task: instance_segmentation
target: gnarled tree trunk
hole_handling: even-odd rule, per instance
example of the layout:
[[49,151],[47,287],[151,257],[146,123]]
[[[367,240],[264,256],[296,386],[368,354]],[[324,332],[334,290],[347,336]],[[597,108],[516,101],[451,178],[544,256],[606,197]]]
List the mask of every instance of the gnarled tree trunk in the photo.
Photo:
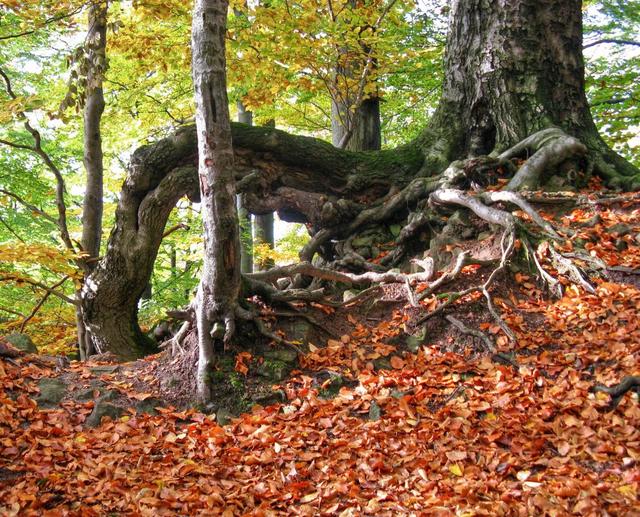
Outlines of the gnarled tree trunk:
[[[416,236],[412,231],[429,221],[419,211],[432,192],[434,202],[450,202],[487,212],[458,189],[457,178],[465,177],[464,159],[493,153],[494,158],[478,158],[491,169],[520,157],[527,160],[508,185],[511,190],[543,184],[547,176],[560,174],[567,162],[585,170],[604,176],[610,183],[640,188],[640,172],[606,147],[593,125],[584,91],[584,71],[581,47],[581,2],[577,0],[501,0],[493,3],[481,0],[453,1],[445,64],[445,79],[440,106],[418,139],[393,151],[349,152],[310,138],[295,137],[271,128],[232,127],[238,186],[248,209],[257,215],[275,211],[285,220],[307,222],[316,234],[302,256],[308,261],[318,249],[339,259],[345,256],[349,238],[370,226],[398,223],[405,225],[397,241],[398,249]],[[172,137],[137,152],[118,210],[116,228],[111,238],[109,249],[98,270],[103,271],[118,267],[125,271],[136,270],[134,257],[124,254],[118,232],[129,214],[135,213],[142,197],[152,195],[148,187],[135,198],[126,195],[128,186],[141,165],[158,181],[195,157],[194,129],[185,128]],[[147,249],[146,263],[154,259],[160,236]],[[95,290],[105,289],[102,278],[95,277]],[[167,207],[156,205],[157,213],[168,214]],[[139,352],[138,344],[131,340],[128,347]]]

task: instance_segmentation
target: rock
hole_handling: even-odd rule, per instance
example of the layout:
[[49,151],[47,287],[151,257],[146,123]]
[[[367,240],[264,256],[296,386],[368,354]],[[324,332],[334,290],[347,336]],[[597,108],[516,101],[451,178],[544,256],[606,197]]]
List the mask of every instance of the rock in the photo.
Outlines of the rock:
[[375,371],[386,370],[392,370],[392,367],[390,361],[387,357],[380,357],[382,358],[375,359],[373,362],[374,367]]
[[72,393],[72,398],[77,401],[81,402],[85,402],[94,399],[95,395],[96,389],[92,388],[86,388]]
[[369,420],[372,421],[376,421],[380,420],[381,416],[381,408],[380,408],[375,400],[372,400],[370,405],[369,414]]
[[49,406],[58,404],[64,397],[66,393],[66,385],[61,380],[53,378],[42,378],[38,384],[40,391],[40,393],[36,399],[39,406]]
[[426,338],[427,331],[426,326],[423,326],[417,334],[407,336],[405,343],[407,349],[413,353],[416,353],[420,347],[424,342]]
[[233,415],[231,412],[226,409],[222,408],[220,408],[216,414],[216,420],[218,424],[222,426],[226,425],[232,421]]
[[359,291],[351,289],[343,291],[343,302],[345,303],[354,298],[359,294]]
[[257,368],[257,374],[268,379],[270,382],[280,382],[286,378],[290,370],[290,366],[282,361],[267,359]]
[[616,239],[615,244],[616,249],[619,251],[625,251],[627,248],[628,250],[628,245],[626,241],[622,239]]
[[351,244],[353,248],[368,247],[373,246],[374,242],[373,236],[369,235],[365,235],[367,236],[360,236],[353,239]]
[[114,405],[101,399],[98,399],[91,414],[86,418],[85,425],[88,427],[96,427],[100,425],[103,417],[109,417],[114,420],[120,417],[124,412],[123,408]]
[[16,348],[24,352],[29,353],[38,353],[38,350],[36,346],[28,335],[19,333],[13,333],[6,336],[5,339]]
[[635,235],[634,239],[637,244],[640,245],[640,233],[639,233]]
[[156,407],[162,407],[163,405],[162,401],[156,398],[152,397],[138,402],[135,405],[135,409],[138,414],[145,414],[154,415],[158,414]]
[[606,229],[606,232],[616,237],[622,237],[627,234],[631,232],[631,227],[624,223],[618,223]]
[[289,364],[293,364],[297,362],[298,352],[292,348],[277,348],[268,350],[263,354],[265,358],[280,361]]
[[288,322],[285,328],[287,339],[291,341],[298,342],[306,344],[309,340],[312,329],[312,324],[306,320],[297,318]]
[[286,393],[282,390],[277,390],[269,393],[259,394],[251,398],[253,402],[262,406],[266,406],[279,403],[283,403],[287,401]]
[[120,367],[119,365],[105,365],[103,366],[98,366],[90,367],[90,371],[96,375],[109,374],[110,374],[114,373],[118,371]]

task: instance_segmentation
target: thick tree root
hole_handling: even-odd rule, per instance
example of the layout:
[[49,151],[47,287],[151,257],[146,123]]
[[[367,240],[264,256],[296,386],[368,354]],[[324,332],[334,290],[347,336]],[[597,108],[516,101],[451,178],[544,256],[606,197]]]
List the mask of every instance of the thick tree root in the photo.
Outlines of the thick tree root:
[[623,397],[628,391],[633,390],[640,396],[640,376],[626,376],[621,382],[614,386],[608,387],[601,385],[597,385],[592,388],[592,392],[603,392],[609,394],[611,398],[609,405],[607,407],[607,411],[613,411],[619,404]]

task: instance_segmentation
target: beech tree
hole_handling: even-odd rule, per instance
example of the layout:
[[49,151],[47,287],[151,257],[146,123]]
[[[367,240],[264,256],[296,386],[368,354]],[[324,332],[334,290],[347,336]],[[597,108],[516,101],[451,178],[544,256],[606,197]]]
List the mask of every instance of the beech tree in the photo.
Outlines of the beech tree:
[[[592,175],[601,176],[610,187],[640,188],[640,171],[607,147],[594,125],[585,96],[581,0],[512,0],[486,3],[475,0],[451,2],[445,61],[445,76],[440,103],[429,123],[415,140],[390,151],[358,152],[337,149],[325,142],[269,128],[232,125],[237,184],[247,209],[256,215],[278,210],[281,219],[307,223],[313,237],[301,253],[299,266],[244,276],[243,296],[258,293],[268,301],[313,298],[318,293],[297,289],[279,290],[264,281],[297,273],[361,285],[394,277],[410,280],[410,275],[384,272],[394,266],[406,267],[406,259],[429,248],[435,266],[447,266],[452,258],[443,243],[476,236],[463,219],[470,214],[497,231],[503,244],[497,274],[512,255],[518,222],[507,206],[517,205],[531,216],[545,237],[554,238],[553,232],[517,192],[543,187],[549,182],[569,188],[584,185]],[[87,325],[98,341],[122,357],[136,357],[146,349],[137,321],[137,301],[147,283],[168,214],[180,195],[198,196],[196,128],[184,127],[168,138],[137,150],[133,155],[116,213],[116,223],[106,254],[90,278],[84,302]],[[395,238],[393,251],[378,264],[369,261],[365,247],[357,248],[356,237],[366,235],[375,239],[368,251],[384,239]],[[509,180],[501,190],[483,190],[502,176]],[[471,259],[463,254],[456,259],[451,275]],[[310,266],[311,259],[319,252],[325,267]],[[460,218],[442,217],[442,211],[458,211]],[[397,236],[390,230],[395,224],[403,228]]]
[[198,171],[204,231],[204,267],[195,302],[195,311],[199,342],[199,352],[197,382],[197,394],[200,402],[205,403],[210,400],[209,375],[213,360],[214,341],[221,341],[226,346],[235,333],[235,316],[240,285],[240,249],[233,168],[233,158],[225,72],[225,39],[228,2],[224,0],[197,0],[194,6],[192,36],[192,66],[196,105],[196,122],[198,146]]

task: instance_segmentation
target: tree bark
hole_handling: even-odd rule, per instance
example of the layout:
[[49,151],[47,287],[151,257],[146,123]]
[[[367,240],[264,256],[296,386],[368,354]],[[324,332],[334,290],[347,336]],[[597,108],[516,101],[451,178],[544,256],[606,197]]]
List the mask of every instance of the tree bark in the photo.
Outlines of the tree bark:
[[204,405],[211,401],[210,376],[214,354],[214,341],[220,341],[227,345],[235,332],[235,316],[240,285],[240,247],[235,198],[236,194],[233,164],[233,153],[226,87],[225,41],[228,0],[196,0],[193,17],[192,36],[192,71],[195,90],[199,164],[198,170],[204,229],[204,268],[196,297],[195,308],[199,346],[199,355],[197,377],[197,400]]
[[[242,198],[239,194],[237,197],[237,205],[238,217],[240,224],[240,240],[241,246],[240,250],[241,256],[241,273],[251,273],[253,270],[253,248],[252,225],[252,217],[243,204]],[[246,110],[243,102],[239,100],[236,104],[238,113],[238,122],[249,125],[253,125],[253,115],[251,111]]]
[[[351,134],[344,148],[348,150],[357,151],[380,150],[381,144],[380,99],[376,96],[364,100],[357,108],[353,114],[349,114],[350,107],[333,99],[332,104],[332,142],[334,146],[339,146],[345,137],[346,133],[351,130]],[[351,129],[349,129],[349,124],[344,124],[346,120],[350,120]]]
[[[83,202],[81,248],[90,258],[85,263],[85,276],[93,270],[100,252],[103,206],[103,156],[100,124],[105,105],[103,89],[103,79],[107,68],[106,53],[108,1],[91,4],[88,16],[88,30],[86,38],[86,57],[88,64],[84,104],[83,159],[86,175],[86,184]],[[76,312],[78,344],[81,359],[85,359],[95,352],[94,345],[85,327],[82,311],[79,307]],[[76,295],[76,299],[81,301],[81,290]]]
[[[274,235],[274,217],[273,212],[254,216],[254,242],[257,244],[267,244],[272,250],[275,244]],[[258,271],[263,271],[274,266],[274,260],[267,258],[268,259],[259,261],[256,265]]]

